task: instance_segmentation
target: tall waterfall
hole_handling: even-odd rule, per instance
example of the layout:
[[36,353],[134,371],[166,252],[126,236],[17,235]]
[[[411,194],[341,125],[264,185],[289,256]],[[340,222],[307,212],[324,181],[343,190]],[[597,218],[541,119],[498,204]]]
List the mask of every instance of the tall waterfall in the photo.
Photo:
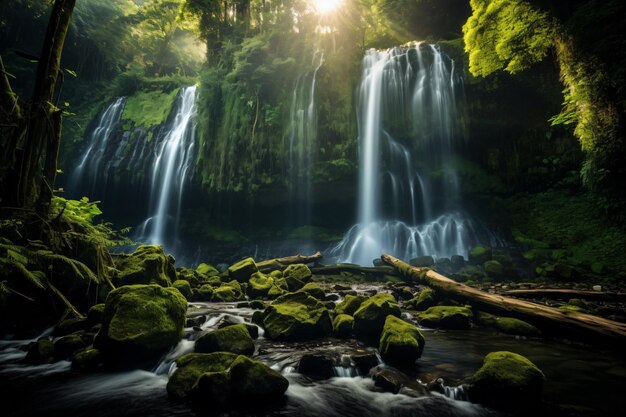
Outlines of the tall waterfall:
[[181,206],[184,187],[188,176],[193,169],[194,143],[196,124],[196,86],[181,88],[176,106],[176,112],[165,132],[158,138],[159,142],[155,145],[156,153],[151,175],[149,216],[139,230],[139,239],[148,243],[168,245],[169,250],[176,245],[177,234],[179,227]]
[[312,67],[297,78],[293,93],[290,114],[288,153],[288,170],[291,201],[294,202],[292,223],[299,226],[311,224],[312,181],[314,165],[314,156],[317,149],[317,119],[315,103],[315,91],[317,74],[324,62],[324,53],[318,50],[313,57]]
[[361,83],[358,92],[359,174],[358,223],[352,227],[332,253],[345,262],[368,265],[383,253],[390,253],[405,260],[422,255],[440,257],[466,253],[468,247],[476,240],[471,222],[462,214],[454,158],[455,141],[463,134],[459,125],[456,92],[461,80],[454,68],[454,62],[433,45],[420,43],[382,51],[368,50],[363,60]]

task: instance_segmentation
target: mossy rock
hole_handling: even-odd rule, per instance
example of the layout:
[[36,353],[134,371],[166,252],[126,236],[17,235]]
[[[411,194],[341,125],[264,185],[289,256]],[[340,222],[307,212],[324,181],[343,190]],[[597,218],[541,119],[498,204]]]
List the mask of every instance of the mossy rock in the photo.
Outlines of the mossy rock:
[[452,255],[450,259],[451,261],[451,267],[456,270],[463,268],[465,265],[465,260],[463,256],[459,255]]
[[299,279],[293,276],[288,276],[284,278],[284,281],[287,286],[287,290],[291,292],[293,292],[297,291],[301,289],[305,286],[305,283]]
[[416,310],[421,311],[425,310],[435,305],[436,301],[435,292],[431,288],[427,288],[422,290],[417,297],[415,297],[408,301],[409,305]]
[[40,338],[35,342],[30,345],[27,353],[24,360],[29,363],[36,364],[46,363],[52,361],[54,356],[54,343],[50,339],[46,338]]
[[297,292],[305,292],[315,298],[319,300],[323,300],[325,297],[325,293],[323,289],[316,283],[310,282],[306,284]]
[[232,325],[213,331],[202,336],[195,342],[195,352],[200,353],[228,352],[245,355],[252,355],[255,349],[253,340],[248,330],[244,324]]
[[75,354],[72,359],[72,370],[79,372],[92,372],[98,370],[102,366],[103,362],[103,356],[98,349],[86,349]]
[[269,291],[274,284],[274,278],[269,277],[261,272],[256,272],[251,275],[249,281],[249,285],[247,291],[248,296],[252,298],[267,297]]
[[266,334],[270,339],[281,340],[296,341],[309,340],[330,335],[332,331],[332,324],[329,313],[323,303],[304,292],[296,292],[283,295],[276,299],[271,305],[267,307],[264,313],[263,324]]
[[345,314],[352,315],[358,310],[361,305],[367,298],[366,296],[356,295],[346,295],[343,301],[337,304],[335,311],[339,314]]
[[368,298],[362,302],[360,306],[354,314],[355,323],[354,328],[355,333],[358,337],[370,342],[378,341],[382,332],[387,317],[389,314],[400,318],[401,312],[396,300],[391,294],[381,293]]
[[118,271],[114,281],[118,286],[122,285],[145,284],[156,284],[165,287],[170,286],[173,281],[176,281],[177,276],[172,257],[165,255],[161,246],[151,245],[142,245],[137,248],[133,254],[123,254],[115,255],[114,260],[115,266]]
[[220,276],[210,276],[212,277],[207,277],[199,279],[199,284],[200,286],[205,285],[207,284],[217,288],[223,284],[223,282]]
[[87,315],[87,320],[86,322],[87,326],[92,327],[97,324],[102,323],[104,315],[104,311],[105,305],[104,303],[93,305],[93,306],[89,308]]
[[215,276],[219,276],[220,275],[220,271],[213,266],[209,264],[205,263],[202,263],[197,266],[196,271],[198,273],[207,277]]
[[425,344],[425,339],[423,335],[415,326],[400,319],[392,315],[388,315],[385,321],[379,344],[379,350],[381,355],[386,362],[402,366],[407,366],[414,365],[416,360],[421,357]]
[[54,356],[57,360],[66,359],[72,357],[74,353],[88,346],[84,339],[80,335],[76,334],[72,334],[60,338],[54,342]]
[[94,342],[94,347],[101,350],[107,362],[119,367],[139,367],[152,364],[179,342],[184,334],[184,328],[186,320],[187,301],[176,288],[164,288],[157,285],[133,285],[120,287],[109,294],[106,301],[102,326]]
[[270,289],[267,294],[268,298],[273,300],[279,297],[288,293],[287,291],[283,289],[276,285],[273,285]]
[[237,281],[234,280],[227,283],[223,283],[220,287],[214,289],[212,301],[217,302],[231,302],[243,300],[245,298],[243,295],[242,288]]
[[468,256],[468,262],[473,265],[482,265],[486,262],[492,259],[492,250],[490,247],[480,246],[476,246],[469,251]]
[[531,337],[537,337],[541,335],[540,330],[526,322],[515,318],[495,316],[484,312],[477,312],[477,323],[483,326],[491,327],[503,333],[507,334]]
[[340,338],[348,338],[352,335],[354,326],[354,319],[352,316],[345,314],[338,314],[333,320],[333,336]]
[[504,274],[504,267],[499,261],[495,260],[490,260],[483,263],[483,268],[486,274],[491,278],[497,279],[498,278],[502,278]]
[[482,366],[472,377],[468,392],[471,401],[485,404],[496,407],[516,411],[534,409],[540,407],[543,387],[544,376],[540,369],[528,359],[518,354],[505,351],[489,353],[485,358]]
[[283,272],[283,277],[288,278],[290,277],[295,278],[304,283],[308,283],[312,277],[312,273],[308,266],[304,264],[292,264],[287,267]]
[[282,399],[289,385],[288,381],[278,372],[272,369],[260,362],[252,360],[244,356],[240,356],[231,364],[230,373],[231,387],[233,400],[237,401],[238,404],[248,404],[248,407],[254,403],[270,404],[278,401]]
[[213,286],[209,284],[204,284],[200,288],[199,287],[195,293],[195,298],[197,301],[201,301],[208,302],[212,300],[213,296],[213,294],[215,290]]
[[470,280],[473,281],[482,281],[486,276],[484,270],[478,266],[474,265],[466,265],[453,275],[453,278],[458,281],[463,282]]
[[266,307],[265,303],[263,301],[257,300],[251,300],[250,303],[249,307],[253,309],[260,310],[265,309]]
[[434,306],[419,314],[418,318],[419,324],[430,328],[451,329],[467,329],[471,328],[472,310],[466,307],[442,306]]
[[173,282],[172,286],[180,291],[183,296],[188,300],[190,301],[192,298],[193,293],[189,282],[184,280],[177,280]]
[[256,264],[253,258],[247,258],[232,265],[228,269],[228,276],[232,279],[236,280],[240,282],[247,282],[254,273],[259,272]]
[[167,382],[167,390],[169,397],[175,400],[180,400],[187,399],[198,380],[203,374],[211,372],[226,372],[238,356],[237,354],[222,352],[208,354],[196,353],[185,354],[176,360],[177,369]]

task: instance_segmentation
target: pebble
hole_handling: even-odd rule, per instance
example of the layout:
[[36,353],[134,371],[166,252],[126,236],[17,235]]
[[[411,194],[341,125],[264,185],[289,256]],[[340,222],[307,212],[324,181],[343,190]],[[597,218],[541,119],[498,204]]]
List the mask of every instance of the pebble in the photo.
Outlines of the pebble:
[[600,285],[595,285],[592,287],[593,291],[602,291],[602,286]]

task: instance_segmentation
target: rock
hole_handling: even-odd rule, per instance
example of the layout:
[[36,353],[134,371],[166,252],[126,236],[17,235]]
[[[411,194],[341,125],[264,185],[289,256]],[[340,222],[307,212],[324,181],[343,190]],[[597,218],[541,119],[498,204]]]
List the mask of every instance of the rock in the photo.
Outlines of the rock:
[[235,307],[238,309],[249,308],[250,308],[250,303],[246,301],[242,302],[237,303]]
[[247,293],[250,298],[254,298],[267,297],[269,291],[272,287],[274,283],[274,278],[269,277],[264,274],[260,272],[256,272],[251,275],[249,281],[249,285],[247,289]]
[[169,379],[167,385],[168,396],[174,400],[180,400],[187,399],[191,393],[199,378],[205,373],[220,372],[226,372],[238,356],[237,354],[222,352],[208,354],[194,353],[184,355],[176,360],[177,369]]
[[483,326],[491,327],[503,333],[529,337],[537,337],[541,335],[541,332],[535,327],[524,321],[515,318],[505,317],[499,317],[483,312],[477,312],[477,323]]
[[432,256],[419,256],[421,257],[414,258],[409,261],[409,265],[416,267],[432,267],[435,263],[435,262]]
[[229,265],[224,263],[220,263],[215,266],[217,270],[221,273],[223,273],[227,272]]
[[267,307],[264,313],[263,324],[266,334],[270,339],[296,341],[297,340],[309,340],[330,335],[332,331],[332,325],[329,313],[324,304],[304,292],[297,292],[283,295],[274,301],[271,305]]
[[202,325],[202,324],[206,322],[206,316],[202,315],[199,316],[186,318],[186,322],[185,327],[189,328],[190,327],[198,327]]
[[192,292],[191,286],[189,282],[184,280],[177,280],[173,282],[172,286],[180,291],[183,296],[188,300],[191,301],[193,293]]
[[344,314],[353,315],[359,308],[363,302],[363,301],[367,300],[367,297],[359,295],[349,295],[349,294],[345,296],[344,300],[337,305],[335,310],[339,314]]
[[214,291],[214,287],[212,285],[208,284],[203,284],[195,293],[195,297],[197,301],[201,301],[208,302],[212,300],[213,295]]
[[254,405],[254,403],[261,402],[264,406],[282,400],[288,387],[289,383],[279,372],[273,370],[261,362],[254,361],[244,356],[240,356],[232,363],[230,371],[231,388],[233,396],[233,400],[240,404]]
[[269,290],[268,294],[268,298],[273,300],[283,295],[287,294],[287,291],[286,291],[279,287],[275,285],[274,284],[270,290]]
[[457,270],[464,267],[465,265],[465,260],[463,256],[459,255],[452,255],[450,259],[452,268],[456,269]]
[[420,357],[424,349],[425,341],[423,334],[413,325],[402,320],[392,315],[390,315],[386,318],[379,344],[379,350],[381,355],[386,362],[403,366],[409,366],[414,365],[416,360]]
[[324,301],[324,304],[329,311],[331,311],[335,310],[336,306],[336,303],[332,301]]
[[288,289],[288,291],[293,292],[297,291],[301,289],[305,286],[305,283],[299,279],[294,276],[288,275],[290,276],[285,277],[284,279]]
[[228,326],[208,333],[199,338],[195,343],[195,352],[200,353],[228,352],[245,355],[253,355],[255,348],[252,338],[244,324],[238,324]]
[[198,274],[198,272],[194,270],[190,269],[186,267],[178,267],[176,269],[178,280],[183,280],[188,281],[191,287],[194,288],[198,287],[200,284],[200,278],[205,279],[203,275]]
[[367,353],[354,355],[351,358],[355,363],[362,375],[367,375],[371,369],[375,367],[379,364],[378,359],[375,353]]
[[306,354],[302,356],[298,365],[298,372],[304,375],[317,378],[327,379],[334,376],[334,368],[333,360],[323,355],[317,354]]
[[232,281],[228,283],[224,283],[219,287],[213,290],[213,296],[212,301],[217,302],[231,302],[238,301],[243,299],[243,295],[241,291],[241,287],[238,285],[237,281]]
[[76,334],[73,334],[60,338],[54,342],[54,356],[57,360],[66,359],[70,358],[76,352],[81,349],[85,348],[87,344],[81,336]]
[[252,339],[257,339],[258,337],[258,326],[254,324],[249,323],[231,322],[223,322],[217,327],[220,328],[224,328],[230,326],[238,325],[242,325],[245,326]]
[[266,305],[262,301],[258,300],[252,300],[250,303],[250,308],[255,309],[265,309]]
[[107,362],[119,367],[140,367],[144,365],[151,365],[179,342],[184,334],[185,316],[187,308],[187,302],[180,292],[174,288],[164,288],[157,285],[133,285],[118,288],[109,293],[106,301],[102,326],[94,342],[94,347],[101,351]]
[[419,314],[418,317],[419,324],[429,328],[452,329],[469,329],[471,326],[472,312],[469,308],[465,307],[439,306],[434,306]]
[[290,277],[295,278],[304,283],[308,283],[311,280],[312,276],[311,270],[306,265],[302,264],[291,264],[283,271],[283,275],[286,279]]
[[200,375],[193,387],[190,396],[192,400],[203,408],[210,408],[213,410],[222,410],[228,408],[232,397],[230,376],[227,371],[222,371],[218,372],[206,372]]
[[398,298],[397,296],[398,299],[407,300],[411,300],[414,296],[413,292],[410,289],[405,287],[398,290],[397,289]]
[[373,296],[363,301],[359,308],[354,314],[355,323],[354,326],[354,331],[357,337],[373,342],[379,340],[387,315],[393,315],[399,317],[401,314],[400,309],[394,297],[389,294],[381,293]]
[[263,322],[264,316],[264,312],[260,311],[255,311],[252,316],[251,319],[251,321],[252,323],[262,327],[264,326]]
[[40,338],[35,342],[30,345],[27,353],[25,357],[24,361],[33,364],[38,364],[50,362],[53,360],[54,354],[54,345],[52,341],[46,338]]
[[436,302],[435,297],[435,292],[430,288],[426,288],[420,292],[418,296],[411,299],[408,302],[412,308],[416,310],[421,311],[425,310],[435,305]]
[[554,272],[555,278],[562,279],[560,280],[568,281],[574,278],[575,272],[575,271],[571,266],[560,263],[558,263],[554,265]]
[[324,301],[330,301],[334,302],[339,300],[340,299],[339,295],[334,293],[330,293],[325,296]]
[[493,278],[499,278],[503,277],[504,273],[504,268],[502,264],[496,260],[490,260],[483,263],[483,268],[488,277]]
[[592,290],[595,291],[601,292],[602,290],[602,286],[600,285],[594,285],[593,287],[592,285]]
[[377,267],[381,266],[385,266],[386,264],[381,260],[383,259],[378,258],[374,258],[372,261],[373,266]]
[[228,274],[230,278],[240,282],[247,282],[254,273],[259,272],[256,264],[253,258],[247,258],[232,265],[228,269]]
[[331,288],[335,291],[348,291],[352,290],[352,287],[348,285],[338,284],[336,284]]
[[354,319],[352,316],[345,314],[338,314],[333,321],[333,333],[335,337],[342,338],[349,338],[353,331],[354,323]]
[[216,268],[209,264],[205,263],[202,263],[197,266],[196,271],[198,273],[207,277],[216,276],[220,275],[221,272]]
[[[375,383],[375,386],[386,392],[390,392],[397,395],[404,386],[411,386],[420,389],[417,382],[413,382],[408,376],[398,370],[391,367],[378,367],[373,372],[372,377]],[[421,390],[427,395],[425,388]]]
[[169,287],[173,281],[176,281],[177,277],[173,262],[173,258],[165,255],[161,246],[151,245],[142,245],[137,248],[133,254],[123,254],[115,255],[114,260],[115,266],[118,271],[114,281],[117,286],[123,285],[142,284],[156,284],[165,287]]
[[468,256],[468,262],[473,265],[481,265],[488,261],[492,259],[492,250],[490,247],[480,246],[476,246],[469,251]]
[[447,275],[451,274],[455,269],[452,265],[451,260],[448,258],[442,257],[444,258],[438,258],[433,268],[434,269],[438,272]]
[[499,408],[507,409],[515,411],[536,409],[540,406],[544,379],[543,373],[528,359],[513,352],[501,351],[489,353],[485,358],[482,366],[472,377],[468,392],[470,400]]
[[98,349],[86,349],[75,354],[72,359],[72,370],[79,372],[92,372],[98,370],[102,366],[103,362],[103,357],[101,353]]
[[64,320],[55,327],[53,333],[54,336],[63,336],[71,334],[76,332],[85,330],[92,325],[85,319],[75,318],[71,318]]
[[305,292],[309,294],[311,296],[319,300],[324,300],[325,296],[325,293],[321,287],[316,283],[311,282],[306,284],[297,292]]
[[97,324],[101,323],[103,319],[105,303],[100,303],[102,304],[97,304],[93,306],[88,310],[86,323],[85,323],[87,327],[92,327]]

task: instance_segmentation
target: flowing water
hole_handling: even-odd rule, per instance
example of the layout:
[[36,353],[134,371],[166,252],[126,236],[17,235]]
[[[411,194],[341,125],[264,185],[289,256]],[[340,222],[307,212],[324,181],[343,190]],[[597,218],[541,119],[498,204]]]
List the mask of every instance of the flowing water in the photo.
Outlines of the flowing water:
[[457,91],[461,85],[460,75],[455,71],[454,62],[441,51],[438,46],[418,43],[382,51],[370,49],[363,58],[361,82],[358,92],[359,161],[358,220],[332,252],[340,261],[368,265],[383,253],[387,252],[406,260],[421,255],[440,257],[466,253],[468,248],[479,240],[476,226],[464,213],[460,199],[459,184],[455,166],[455,149],[464,136],[457,107]]
[[[621,411],[621,396],[626,382],[626,362],[615,352],[606,352],[600,349],[543,340],[522,340],[483,329],[475,329],[458,331],[436,331],[424,329],[426,348],[413,373],[406,375],[417,385],[443,378],[444,394],[428,393],[424,390],[402,390],[398,395],[381,391],[370,377],[357,369],[351,358],[355,355],[376,351],[355,340],[323,339],[301,343],[277,342],[264,338],[261,328],[254,358],[283,373],[290,383],[284,404],[273,410],[264,410],[262,404],[250,404],[251,410],[230,414],[241,416],[251,415],[336,417],[469,416],[506,416],[498,412],[467,401],[463,389],[459,386],[480,367],[484,356],[491,351],[508,350],[524,355],[537,364],[546,376],[544,391],[544,416],[618,416]],[[72,372],[68,361],[33,366],[22,363],[27,345],[37,339],[17,341],[0,341],[0,395],[4,416],[143,416],[191,416],[196,414],[186,406],[168,401],[165,387],[169,377],[175,369],[174,360],[181,355],[193,351],[194,341],[203,333],[217,328],[222,322],[249,322],[254,310],[227,303],[191,303],[187,314],[189,318],[203,317],[204,323],[195,328],[187,327],[185,338],[151,370],[81,374]],[[305,353],[321,354],[335,359],[335,376],[329,379],[312,379],[297,372],[297,363]],[[358,292],[384,289],[370,286],[355,286]],[[404,311],[403,317],[412,322],[412,313]],[[379,368],[388,367],[379,360]]]

